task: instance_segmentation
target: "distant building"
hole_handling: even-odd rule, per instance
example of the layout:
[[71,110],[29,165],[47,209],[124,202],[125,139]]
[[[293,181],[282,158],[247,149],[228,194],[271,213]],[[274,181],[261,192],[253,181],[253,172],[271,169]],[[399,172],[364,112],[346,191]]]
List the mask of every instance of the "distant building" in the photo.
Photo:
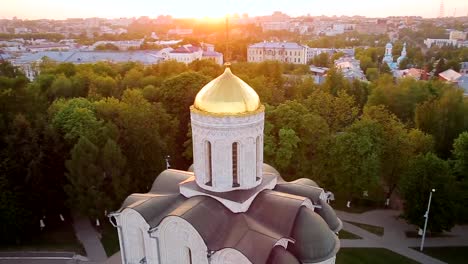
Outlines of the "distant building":
[[348,56],[353,57],[355,54],[355,50],[351,48],[338,49],[332,48],[308,48],[307,51],[307,62],[308,62],[315,57],[323,53],[327,53],[330,57],[331,56],[336,53],[342,52],[345,56]]
[[439,47],[448,46],[458,47],[458,40],[454,39],[433,39],[427,38],[429,39],[424,40],[424,44],[428,47],[426,48],[430,48],[434,45],[435,45]]
[[311,74],[314,80],[314,83],[317,84],[321,84],[325,81],[326,75],[329,70],[329,68],[323,67],[318,67],[311,65],[310,68]]
[[397,71],[394,75],[398,78],[404,78],[408,77],[413,78],[417,80],[427,80],[429,76],[427,72],[425,70],[413,68],[409,68],[411,69],[406,69]]
[[401,62],[405,59],[407,54],[406,48],[406,44],[405,42],[402,50],[401,55],[397,60],[396,62],[394,61],[392,53],[393,46],[390,42],[388,43],[387,44],[385,50],[385,54],[383,59],[382,62],[387,64],[390,69],[394,72],[395,71],[399,68]]
[[247,62],[261,62],[265,61],[272,60],[278,61],[286,63],[303,64],[307,64],[307,46],[301,45],[297,43],[289,42],[266,42],[266,41],[250,45],[247,49]]
[[289,30],[290,28],[290,23],[285,21],[286,22],[278,22],[275,21],[271,22],[263,22],[262,25],[262,30],[263,32],[270,31]]
[[192,35],[193,33],[193,29],[183,29],[178,28],[174,29],[170,29],[168,32],[168,35],[174,35],[183,36]]
[[194,46],[190,44],[184,45],[169,52],[168,57],[169,60],[175,60],[183,63],[188,64],[196,60],[200,60],[205,59],[212,60],[221,66],[223,63],[223,54],[215,51],[214,49],[214,45],[205,43],[202,43],[201,47]]
[[451,69],[449,69],[443,72],[439,73],[439,79],[443,81],[454,83],[456,83],[458,79],[462,76],[461,74]]
[[361,23],[357,24],[355,28],[358,33],[365,34],[377,34],[375,35],[382,34],[386,34],[387,32],[387,25],[386,20],[380,20],[380,19],[373,23],[367,23],[369,22],[364,23]]
[[98,41],[91,46],[90,48],[91,50],[95,50],[96,48],[97,47],[102,45],[111,44],[117,47],[118,47],[119,50],[125,51],[131,49],[139,49],[144,42],[144,40],[142,39],[140,40],[136,40],[116,41]]
[[66,51],[70,49],[70,46],[63,44],[53,43],[51,44],[47,44],[35,45],[25,46],[26,50],[32,52],[52,51]]
[[454,30],[450,32],[449,39],[452,40],[465,41],[466,39],[466,32]]
[[360,67],[360,61],[355,59],[354,57],[342,57],[334,62],[335,67],[340,71],[346,79],[351,80],[356,80],[367,81],[366,77],[364,73]]
[[467,97],[468,97],[468,75],[464,75],[457,79],[457,83],[458,87],[460,87],[464,92],[464,96]]
[[18,28],[14,28],[14,34],[25,34],[33,32],[31,31],[33,30],[24,27],[20,27]]
[[459,73],[463,75],[468,75],[468,62],[463,62],[459,64],[461,65]]
[[156,52],[139,51],[129,52],[123,52],[115,51],[117,52],[101,51],[67,51],[63,52],[53,51],[28,53],[14,59],[10,59],[13,65],[20,67],[28,78],[32,80],[36,77],[39,72],[36,66],[43,61],[44,58],[60,63],[65,63],[65,62],[77,64],[90,63],[95,63],[101,61],[105,61],[115,63],[134,61],[148,65],[158,63],[164,59]]
[[215,51],[215,48],[213,44],[203,43],[201,45],[203,50],[202,57],[202,59],[211,60],[218,64],[219,65],[223,65],[223,54]]

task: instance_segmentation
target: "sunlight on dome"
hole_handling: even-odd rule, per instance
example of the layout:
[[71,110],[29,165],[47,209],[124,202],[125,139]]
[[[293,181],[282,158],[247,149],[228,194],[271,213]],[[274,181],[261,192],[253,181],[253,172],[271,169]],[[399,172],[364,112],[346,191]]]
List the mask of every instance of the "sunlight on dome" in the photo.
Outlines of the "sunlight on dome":
[[260,107],[260,99],[256,92],[248,84],[232,73],[229,67],[227,67],[224,73],[210,82],[202,88],[195,98],[194,106],[198,109],[209,113],[230,114],[236,114],[255,111]]

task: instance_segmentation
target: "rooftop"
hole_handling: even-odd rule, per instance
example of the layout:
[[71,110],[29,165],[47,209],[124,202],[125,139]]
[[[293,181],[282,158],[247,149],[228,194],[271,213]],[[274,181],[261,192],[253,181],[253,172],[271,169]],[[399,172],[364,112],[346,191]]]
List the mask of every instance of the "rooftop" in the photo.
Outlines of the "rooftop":
[[249,46],[249,48],[272,48],[283,49],[281,48],[290,49],[302,49],[306,47],[304,46],[294,42],[258,42],[260,43],[256,43]]

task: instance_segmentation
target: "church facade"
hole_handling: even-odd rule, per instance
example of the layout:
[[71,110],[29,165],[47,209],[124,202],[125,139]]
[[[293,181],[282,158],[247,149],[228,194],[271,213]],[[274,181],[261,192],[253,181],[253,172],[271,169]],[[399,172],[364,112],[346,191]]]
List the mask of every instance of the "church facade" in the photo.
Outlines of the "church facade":
[[186,171],[169,169],[164,171],[157,177],[148,193],[136,193],[127,197],[118,211],[109,214],[110,221],[118,230],[122,260],[126,264],[207,264],[250,263],[257,264],[334,263],[340,245],[337,235],[343,225],[327,202],[324,190],[310,179],[301,179],[291,182],[284,181],[278,171],[263,162],[263,144],[264,108],[254,90],[239,78],[227,67],[224,73],[201,89],[190,109],[191,117],[194,164]]
[[406,58],[407,54],[406,47],[406,43],[404,43],[400,58],[399,56],[396,62],[395,62],[392,54],[393,46],[390,42],[386,44],[385,53],[382,62],[387,64],[391,70],[393,72],[399,69],[400,65],[401,62]]

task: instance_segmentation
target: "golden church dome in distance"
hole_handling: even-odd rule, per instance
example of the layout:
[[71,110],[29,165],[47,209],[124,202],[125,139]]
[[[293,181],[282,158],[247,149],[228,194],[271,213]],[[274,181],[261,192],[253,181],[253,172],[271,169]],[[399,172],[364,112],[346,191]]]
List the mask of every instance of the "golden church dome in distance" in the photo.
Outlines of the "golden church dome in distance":
[[261,106],[259,97],[252,87],[231,72],[228,63],[224,73],[217,77],[202,88],[196,96],[194,104],[195,108],[202,111],[215,114],[220,114],[233,115],[251,112],[258,110]]

